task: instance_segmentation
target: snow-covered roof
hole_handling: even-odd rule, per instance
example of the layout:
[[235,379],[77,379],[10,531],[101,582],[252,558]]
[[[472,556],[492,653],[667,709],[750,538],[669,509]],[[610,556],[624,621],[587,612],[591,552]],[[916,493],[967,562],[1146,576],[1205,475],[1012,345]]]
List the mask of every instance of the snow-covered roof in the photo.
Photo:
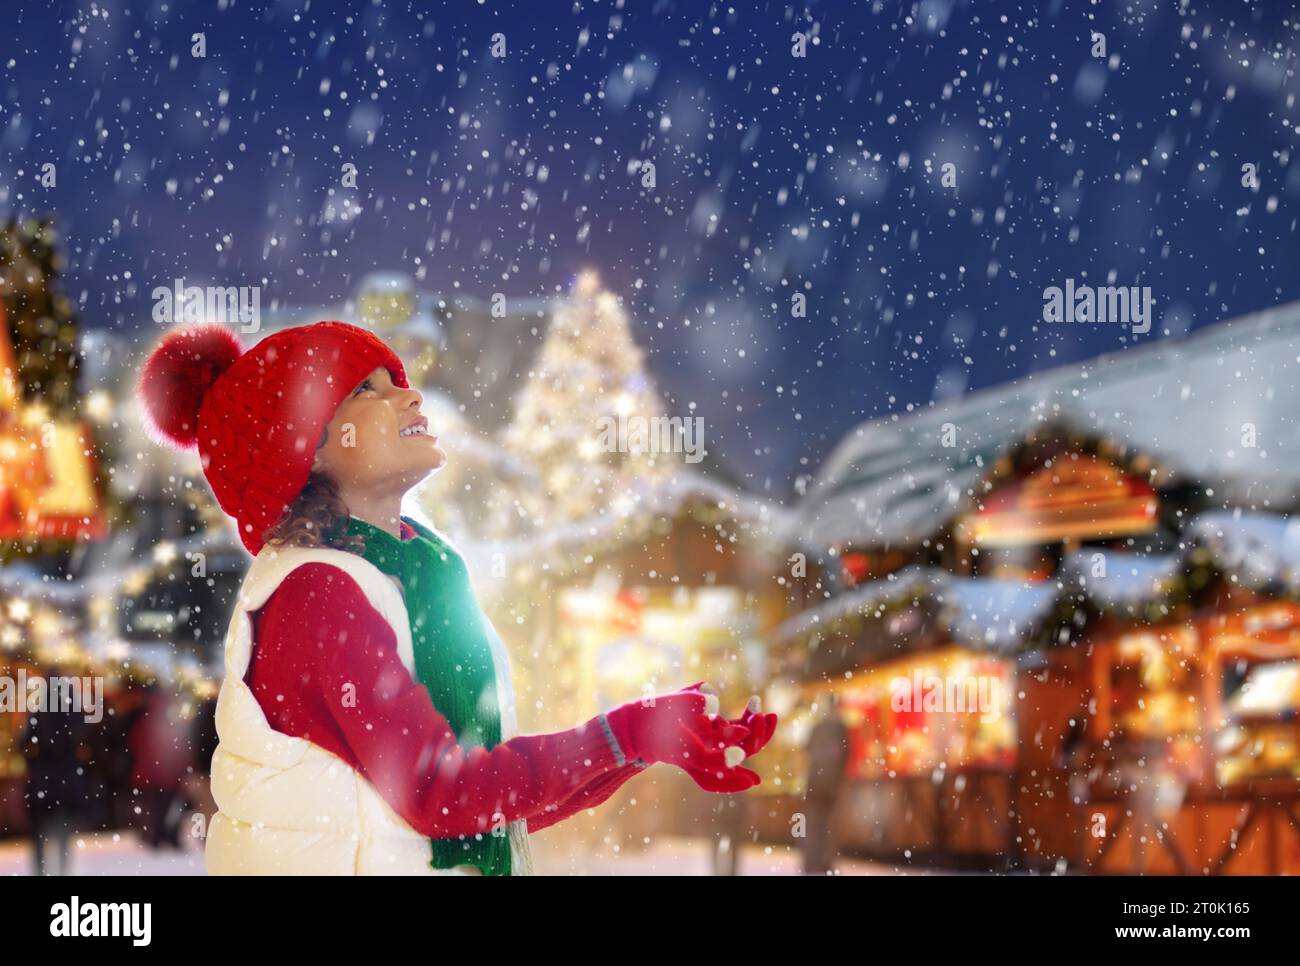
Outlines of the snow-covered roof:
[[1003,651],[1013,649],[1046,615],[1057,599],[1058,591],[1054,584],[1035,583],[1009,579],[948,576],[944,586],[938,588],[937,599],[945,605],[944,614],[953,640],[972,648]]
[[1202,514],[1195,519],[1189,529],[1189,534],[1196,542],[1210,550],[1216,566],[1225,571],[1236,574],[1239,581],[1249,587],[1258,588],[1274,584],[1300,587],[1300,520],[1273,514],[1232,511],[1215,511]]
[[1107,610],[1117,610],[1136,605],[1160,594],[1167,584],[1181,573],[1185,562],[1183,553],[1157,554],[1142,554],[1090,548],[1070,554],[1063,560],[1058,578],[1066,590],[1081,592]]
[[782,644],[830,626],[851,615],[871,616],[887,601],[924,595],[940,604],[939,621],[954,642],[976,650],[1009,651],[1044,617],[1056,601],[1059,591],[1056,582],[1028,582],[1021,580],[956,576],[938,569],[912,566],[887,577],[871,581],[802,612],[779,625],[773,632],[773,643]]
[[1174,553],[1157,554],[1088,548],[1066,555],[1055,578],[1045,581],[957,576],[937,568],[914,565],[840,593],[782,622],[771,635],[777,645],[834,628],[847,617],[878,617],[884,604],[923,597],[940,605],[934,626],[944,631],[953,642],[975,650],[1010,652],[1035,631],[1061,600],[1088,601],[1100,610],[1118,615],[1139,613],[1144,603],[1161,598],[1189,568],[1192,555],[1202,548],[1208,550],[1215,566],[1234,583],[1281,596],[1300,593],[1300,521],[1276,513],[1212,511],[1197,515],[1187,526],[1187,538]]
[[[669,477],[649,483],[628,511],[636,521],[673,515],[691,498],[706,499],[748,524],[752,536],[780,542],[792,528],[787,508],[739,490],[734,490],[692,468],[681,467]],[[468,538],[458,540],[457,545],[472,573],[485,572],[491,560],[501,558],[512,566],[558,551],[577,553],[588,545],[620,534],[639,533],[635,527],[629,528],[629,517],[611,510],[604,510],[588,518],[548,528],[536,536],[507,540],[476,541]]]
[[[1183,338],[1166,340],[1042,372],[913,413],[887,416],[863,423],[845,437],[827,459],[798,509],[810,544],[827,547],[846,540],[872,544],[911,543],[931,534],[956,510],[969,489],[1001,453],[1039,423],[1060,419],[1090,433],[1112,437],[1154,457],[1175,477],[1204,481],[1228,502],[1288,509],[1300,500],[1300,432],[1295,419],[1300,410],[1300,304],[1296,302],[1208,327]],[[951,423],[956,445],[943,446],[947,423]]]

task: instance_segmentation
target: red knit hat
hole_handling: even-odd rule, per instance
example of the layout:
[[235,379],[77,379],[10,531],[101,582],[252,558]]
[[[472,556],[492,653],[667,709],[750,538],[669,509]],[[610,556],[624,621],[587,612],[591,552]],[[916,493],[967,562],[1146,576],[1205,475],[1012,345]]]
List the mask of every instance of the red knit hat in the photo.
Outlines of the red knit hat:
[[145,361],[136,389],[150,436],[161,445],[188,451],[197,445],[205,475],[222,509],[236,520],[241,541],[254,556],[261,550],[265,531],[277,522],[305,486],[322,432],[348,394],[379,365],[387,368],[395,385],[408,388],[406,372],[398,356],[372,332],[340,321],[325,321],[275,332],[246,352],[234,331],[214,323],[176,329],[164,336]]

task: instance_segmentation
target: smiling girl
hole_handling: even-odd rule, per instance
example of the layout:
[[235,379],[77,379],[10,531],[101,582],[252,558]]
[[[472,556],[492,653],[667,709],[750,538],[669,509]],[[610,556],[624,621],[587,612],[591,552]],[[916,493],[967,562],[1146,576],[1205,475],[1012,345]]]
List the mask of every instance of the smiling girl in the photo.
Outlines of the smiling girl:
[[323,322],[277,332],[246,351],[232,331],[212,324],[174,330],[160,340],[141,371],[138,391],[149,433],[161,444],[198,451],[208,483],[254,559],[240,589],[227,636],[211,779],[218,810],[207,829],[206,860],[212,874],[531,874],[528,834],[606,800],[631,777],[658,761],[675,765],[707,791],[740,792],[758,783],[758,775],[739,765],[770,739],[777,717],[759,713],[755,698],[738,720],[719,717],[716,698],[703,683],[611,709],[570,730],[534,736],[518,736],[509,662],[500,639],[478,604],[465,563],[449,540],[401,511],[402,497],[448,461],[397,356],[369,331],[341,322]]

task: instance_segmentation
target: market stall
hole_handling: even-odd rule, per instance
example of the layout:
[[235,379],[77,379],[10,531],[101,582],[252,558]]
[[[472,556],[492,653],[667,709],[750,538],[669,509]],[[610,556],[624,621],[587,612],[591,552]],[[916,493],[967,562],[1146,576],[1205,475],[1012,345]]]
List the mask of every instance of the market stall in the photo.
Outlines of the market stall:
[[1021,674],[1022,714],[1034,730],[1036,751],[1023,756],[1020,807],[1024,862],[1042,867],[1083,868],[1102,873],[1201,874],[1272,874],[1300,869],[1300,759],[1295,738],[1300,648],[1300,607],[1289,601],[1255,600],[1242,606],[1238,597],[1230,610],[1211,609],[1138,630],[1112,618],[1100,622],[1077,648],[1052,654],[1040,668]]
[[[1006,847],[1009,786],[1016,755],[1016,730],[1012,700],[1013,666],[1005,660],[954,647],[925,655],[899,659],[857,675],[838,687],[849,737],[847,802],[840,832],[843,844],[888,853],[930,851],[951,854],[995,854]],[[876,820],[871,823],[858,820],[865,815]]]
[[1052,601],[1050,589],[997,578],[961,578],[941,571],[914,569],[861,585],[839,599],[782,625],[777,635],[791,647],[792,671],[805,681],[787,728],[771,759],[791,779],[783,786],[764,790],[768,820],[763,831],[774,838],[788,832],[779,821],[799,812],[807,764],[805,750],[811,725],[828,694],[839,695],[838,712],[847,729],[849,751],[841,803],[834,820],[838,841],[846,848],[881,857],[918,861],[923,855],[949,862],[996,863],[1014,851],[1013,803],[1020,736],[1016,698],[1017,660],[1006,648]]

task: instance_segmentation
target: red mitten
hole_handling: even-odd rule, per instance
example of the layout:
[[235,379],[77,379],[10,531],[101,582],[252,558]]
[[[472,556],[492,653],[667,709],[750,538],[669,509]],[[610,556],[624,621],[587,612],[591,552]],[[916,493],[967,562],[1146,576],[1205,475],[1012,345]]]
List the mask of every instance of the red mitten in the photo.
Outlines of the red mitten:
[[726,749],[733,745],[732,760],[738,764],[744,757],[742,743],[749,735],[748,728],[707,713],[711,699],[701,692],[688,690],[656,696],[646,701],[629,702],[606,713],[606,720],[626,759],[673,764],[685,771],[699,786],[707,790],[725,792],[741,791],[759,782],[758,776],[751,771],[728,764]]
[[[766,745],[774,734],[779,717],[775,713],[759,714],[760,702],[757,695],[752,695],[739,719],[735,719],[732,723],[749,728],[749,734],[740,744],[747,758],[755,754]],[[697,691],[708,694],[714,693],[712,687],[703,682],[698,682],[682,689],[688,691]]]
[[[742,744],[748,738],[744,728],[717,716],[705,715],[705,722],[693,738],[699,750],[677,764],[704,790],[721,793],[738,793],[761,783],[761,779],[754,771],[739,766],[745,757]],[[721,759],[708,754],[708,749],[724,747]]]

